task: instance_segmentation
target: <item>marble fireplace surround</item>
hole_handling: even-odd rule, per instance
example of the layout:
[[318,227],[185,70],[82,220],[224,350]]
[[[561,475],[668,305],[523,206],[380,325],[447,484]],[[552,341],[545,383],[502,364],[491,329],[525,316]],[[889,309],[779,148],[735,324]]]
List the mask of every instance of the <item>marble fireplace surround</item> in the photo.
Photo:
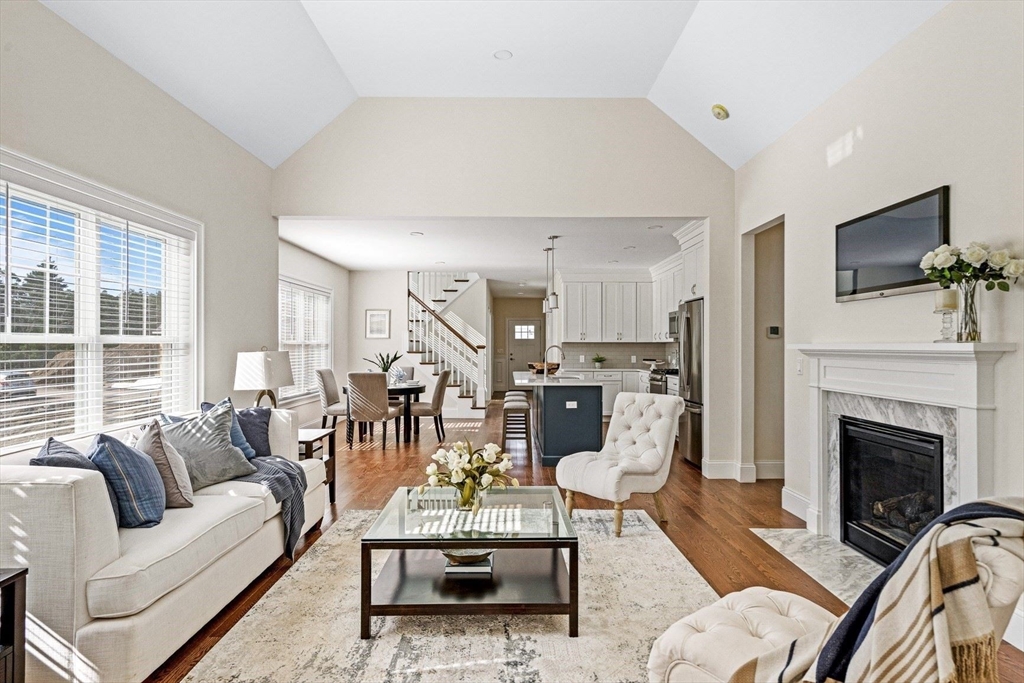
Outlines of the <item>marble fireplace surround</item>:
[[810,392],[809,437],[809,490],[806,522],[809,531],[839,540],[838,415],[846,415],[942,435],[944,439],[944,499],[945,508],[994,494],[993,413],[994,409],[994,365],[1003,354],[1017,350],[1013,343],[878,343],[823,343],[790,345],[809,358],[808,377]]

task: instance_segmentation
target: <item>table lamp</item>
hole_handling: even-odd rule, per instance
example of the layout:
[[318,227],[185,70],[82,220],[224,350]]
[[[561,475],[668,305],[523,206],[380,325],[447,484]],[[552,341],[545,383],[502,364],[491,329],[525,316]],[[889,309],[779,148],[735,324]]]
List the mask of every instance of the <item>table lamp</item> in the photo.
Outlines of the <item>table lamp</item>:
[[946,288],[936,291],[935,296],[935,306],[934,313],[942,315],[942,338],[935,341],[940,342],[952,342],[956,341],[954,334],[955,325],[953,321],[953,315],[958,309],[958,294],[956,290]]
[[274,389],[294,384],[289,355],[288,351],[270,351],[264,350],[256,352],[241,352],[237,354],[234,390],[255,390],[257,393],[254,405],[258,406],[264,396],[269,397],[272,409],[277,407],[277,400]]

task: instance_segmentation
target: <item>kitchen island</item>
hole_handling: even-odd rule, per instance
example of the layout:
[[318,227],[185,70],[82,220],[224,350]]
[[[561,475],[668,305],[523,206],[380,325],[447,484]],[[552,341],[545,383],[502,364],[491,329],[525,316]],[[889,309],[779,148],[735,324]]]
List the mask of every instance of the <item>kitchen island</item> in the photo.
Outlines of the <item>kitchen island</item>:
[[582,451],[598,451],[602,445],[602,383],[567,372],[546,376],[523,372],[513,372],[513,378],[517,389],[533,389],[533,427],[543,466],[555,466],[562,456]]

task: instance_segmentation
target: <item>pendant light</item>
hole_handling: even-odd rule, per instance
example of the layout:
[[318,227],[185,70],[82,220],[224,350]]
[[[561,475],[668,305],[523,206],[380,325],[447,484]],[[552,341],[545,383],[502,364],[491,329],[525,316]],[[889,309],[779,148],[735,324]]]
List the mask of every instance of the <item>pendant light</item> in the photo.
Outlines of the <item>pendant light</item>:
[[543,251],[545,252],[546,265],[545,278],[545,297],[543,298],[542,309],[544,314],[549,313],[548,297],[550,262],[550,250],[546,247]]
[[555,253],[554,240],[558,239],[558,235],[549,236],[551,243],[551,292],[548,298],[548,306],[549,310],[556,310],[559,308],[558,299],[558,295],[554,288],[555,266]]

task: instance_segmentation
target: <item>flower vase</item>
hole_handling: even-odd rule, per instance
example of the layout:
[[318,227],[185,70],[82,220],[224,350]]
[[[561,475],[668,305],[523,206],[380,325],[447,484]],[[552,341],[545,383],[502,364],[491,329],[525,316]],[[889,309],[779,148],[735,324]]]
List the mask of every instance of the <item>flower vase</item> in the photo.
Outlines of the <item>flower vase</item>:
[[482,492],[478,487],[471,485],[466,485],[458,489],[458,508],[462,511],[470,511],[475,513],[479,508],[480,500]]
[[957,286],[960,300],[959,305],[960,312],[959,319],[958,342],[981,342],[979,319],[977,309],[977,280],[965,280]]

